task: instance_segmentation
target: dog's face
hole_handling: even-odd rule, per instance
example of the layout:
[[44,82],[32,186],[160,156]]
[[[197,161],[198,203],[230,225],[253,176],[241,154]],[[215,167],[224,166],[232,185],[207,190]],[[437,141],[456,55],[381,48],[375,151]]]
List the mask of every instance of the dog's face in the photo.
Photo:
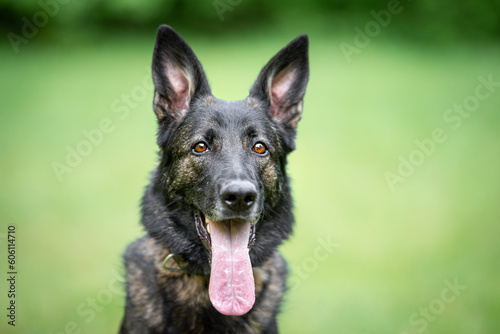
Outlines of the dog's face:
[[[249,311],[255,300],[250,247],[257,257],[265,257],[266,240],[283,239],[289,231],[291,222],[285,218],[287,227],[280,226],[280,206],[290,210],[288,187],[285,170],[286,156],[294,147],[295,130],[302,113],[302,102],[308,78],[307,36],[301,35],[284,48],[264,67],[246,99],[241,101],[223,101],[213,96],[200,63],[189,46],[173,29],[167,26],[161,26],[158,31],[153,58],[153,78],[155,85],[155,96],[153,106],[159,122],[158,142],[161,149],[162,160],[159,169],[159,180],[165,206],[175,205],[181,213],[178,223],[185,226],[187,240],[196,233],[199,245],[203,245],[209,257],[211,268],[209,292],[213,306],[222,313],[230,315],[240,315]],[[267,241],[267,246],[276,241]],[[289,219],[291,214],[284,213]]]
[[186,202],[199,211],[200,217],[215,222],[233,219],[249,221],[252,226],[257,223],[263,211],[264,199],[272,204],[279,198],[279,186],[283,177],[279,160],[284,154],[278,131],[265,115],[265,107],[259,104],[257,100],[251,98],[243,101],[226,101],[218,100],[211,96],[206,96],[194,101],[173,139],[172,146],[176,148],[172,153],[171,169],[166,181],[167,191],[171,199],[180,194]]

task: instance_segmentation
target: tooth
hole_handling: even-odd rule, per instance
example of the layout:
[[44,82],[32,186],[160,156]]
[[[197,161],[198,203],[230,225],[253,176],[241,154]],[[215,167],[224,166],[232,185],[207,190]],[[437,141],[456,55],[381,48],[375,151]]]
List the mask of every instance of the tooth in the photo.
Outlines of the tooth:
[[210,227],[208,226],[210,226],[208,222],[207,221],[206,226],[207,231],[210,235]]

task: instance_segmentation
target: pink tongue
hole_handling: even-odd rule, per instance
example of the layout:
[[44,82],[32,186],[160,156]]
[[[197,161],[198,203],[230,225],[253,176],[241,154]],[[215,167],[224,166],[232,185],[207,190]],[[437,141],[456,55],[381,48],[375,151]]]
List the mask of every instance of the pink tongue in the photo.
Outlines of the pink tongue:
[[253,306],[255,299],[255,291],[254,280],[250,258],[248,252],[248,244],[251,224],[248,222],[228,221],[222,222],[213,222],[209,221],[212,253],[211,271],[209,287],[209,293],[210,299],[214,307],[221,313],[227,315],[242,315],[248,312]]

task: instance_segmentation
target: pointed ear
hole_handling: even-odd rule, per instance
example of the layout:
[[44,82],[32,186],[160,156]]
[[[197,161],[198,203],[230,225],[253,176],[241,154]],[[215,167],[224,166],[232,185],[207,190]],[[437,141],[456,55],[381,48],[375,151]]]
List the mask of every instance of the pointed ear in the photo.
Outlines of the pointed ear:
[[262,99],[269,103],[269,114],[277,123],[283,126],[285,130],[292,131],[294,135],[297,124],[301,117],[302,112],[303,98],[305,93],[309,75],[308,54],[308,37],[304,34],[296,38],[274,56],[262,70],[250,91],[250,96]]
[[203,69],[195,54],[189,46],[176,31],[169,26],[165,25],[161,25],[158,30],[153,54],[152,71],[155,93],[153,104],[154,110],[158,118],[159,123],[169,122],[182,117],[189,110],[190,102],[195,98],[202,95],[210,95],[211,91]]

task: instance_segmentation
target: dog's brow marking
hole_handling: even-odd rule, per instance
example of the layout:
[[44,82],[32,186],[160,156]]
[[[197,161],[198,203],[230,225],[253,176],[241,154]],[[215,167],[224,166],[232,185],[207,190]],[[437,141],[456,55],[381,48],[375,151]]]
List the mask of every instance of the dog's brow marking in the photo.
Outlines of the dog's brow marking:
[[249,137],[254,138],[258,136],[258,132],[256,128],[253,126],[248,126],[245,131],[245,135]]

